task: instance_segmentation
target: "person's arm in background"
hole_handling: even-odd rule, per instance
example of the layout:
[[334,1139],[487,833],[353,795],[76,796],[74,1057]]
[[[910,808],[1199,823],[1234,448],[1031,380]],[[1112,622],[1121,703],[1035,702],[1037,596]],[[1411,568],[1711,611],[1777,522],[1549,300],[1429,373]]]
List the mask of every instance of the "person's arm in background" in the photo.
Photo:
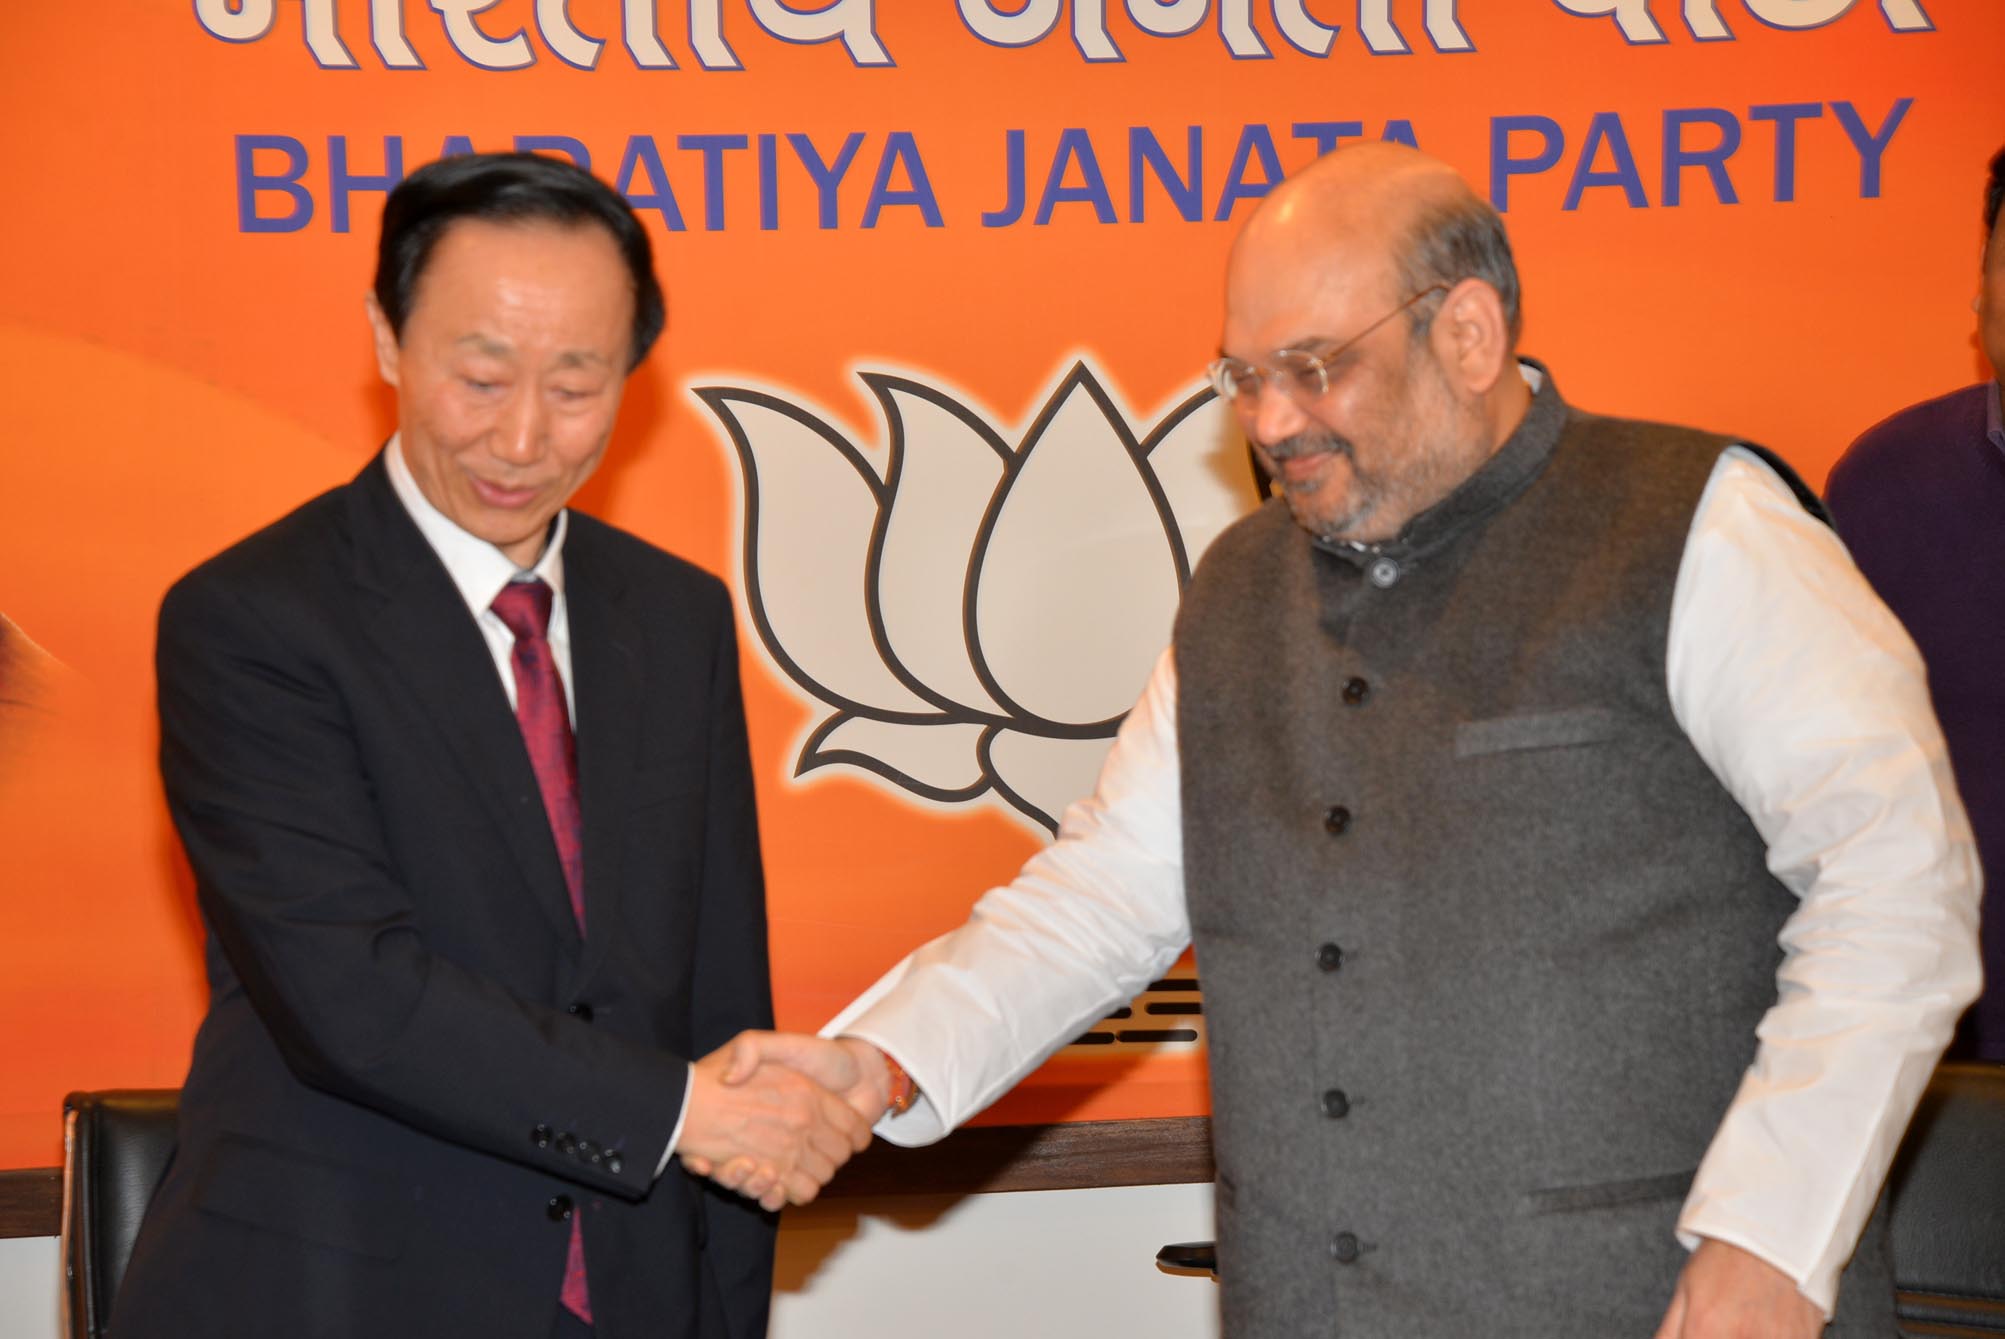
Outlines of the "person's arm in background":
[[[1745,810],[1768,846],[1768,867],[1802,902],[1783,928],[1777,1002],[1759,1023],[1757,1053],[1704,1158],[1678,1222],[1679,1238],[1695,1250],[1660,1336],[1817,1334],[1834,1305],[1838,1277],[1871,1210],[1907,1123],[1959,1015],[1981,984],[1975,929],[1980,884],[1969,830],[1913,643],[1856,569],[1834,532],[1808,513],[1772,469],[1738,448],[1724,455],[1697,510],[1679,575],[1670,621],[1666,679],[1674,712],[1698,752]],[[1772,1311],[1748,1301],[1758,1291]]]

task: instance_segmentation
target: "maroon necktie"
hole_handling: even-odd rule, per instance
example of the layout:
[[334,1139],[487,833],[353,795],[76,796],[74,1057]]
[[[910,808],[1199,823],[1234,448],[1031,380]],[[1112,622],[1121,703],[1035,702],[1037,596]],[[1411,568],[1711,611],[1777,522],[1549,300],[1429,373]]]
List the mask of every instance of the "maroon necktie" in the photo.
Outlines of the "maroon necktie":
[[[563,687],[546,634],[554,593],[541,579],[508,583],[490,606],[515,637],[511,657],[516,690],[516,715],[542,798],[569,893],[570,904],[582,935],[585,925],[582,891],[582,835],[575,744]],[[589,1325],[591,1318],[581,1232],[582,1210],[574,1210],[565,1272],[560,1297],[563,1305]]]

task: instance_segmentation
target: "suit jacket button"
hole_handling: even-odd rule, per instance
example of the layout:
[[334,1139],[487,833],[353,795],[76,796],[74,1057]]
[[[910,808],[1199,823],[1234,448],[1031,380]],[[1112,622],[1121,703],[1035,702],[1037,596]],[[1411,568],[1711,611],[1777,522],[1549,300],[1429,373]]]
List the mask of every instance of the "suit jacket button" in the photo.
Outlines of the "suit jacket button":
[[540,1123],[533,1127],[530,1133],[530,1138],[535,1147],[542,1149],[549,1149],[553,1135],[553,1130],[548,1125]]
[[568,1221],[573,1215],[573,1202],[568,1195],[560,1195],[549,1199],[546,1208],[546,1215],[553,1221]]
[[1350,1108],[1347,1095],[1343,1090],[1333,1088],[1323,1093],[1321,1099],[1321,1109],[1326,1116],[1333,1119],[1346,1117]]
[[605,1154],[604,1165],[608,1172],[617,1175],[623,1170],[623,1159],[621,1154],[615,1150]]
[[577,1142],[574,1136],[568,1132],[560,1132],[555,1136],[554,1143],[556,1149],[559,1153],[569,1156],[575,1153],[577,1146]]
[[1318,968],[1325,972],[1333,972],[1341,968],[1343,956],[1340,946],[1332,942],[1326,942],[1317,948],[1316,961]]
[[571,1015],[586,1023],[592,1023],[594,1015],[593,1007],[587,1002],[579,1001],[568,1006],[567,1012]]
[[1334,805],[1327,810],[1324,819],[1325,832],[1332,836],[1340,836],[1345,832],[1350,824],[1352,816],[1351,811],[1343,805]]
[[1342,1264],[1353,1264],[1360,1256],[1360,1243],[1355,1234],[1346,1231],[1337,1233],[1331,1241],[1330,1249],[1333,1259]]
[[1348,705],[1356,706],[1365,703],[1370,692],[1370,683],[1362,677],[1351,677],[1345,684],[1342,690],[1342,701]]
[[577,1148],[577,1156],[581,1159],[597,1165],[602,1161],[602,1150],[594,1141],[587,1139],[578,1141]]

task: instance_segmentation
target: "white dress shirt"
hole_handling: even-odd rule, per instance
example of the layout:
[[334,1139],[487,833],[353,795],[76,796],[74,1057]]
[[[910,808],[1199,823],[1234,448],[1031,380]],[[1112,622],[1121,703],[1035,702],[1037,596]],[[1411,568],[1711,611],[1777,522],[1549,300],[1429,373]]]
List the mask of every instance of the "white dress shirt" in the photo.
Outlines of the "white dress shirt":
[[[543,551],[532,566],[523,569],[493,544],[468,532],[439,511],[422,492],[402,455],[400,438],[394,435],[385,450],[385,466],[394,492],[444,566],[483,635],[512,708],[517,705],[517,691],[512,662],[513,633],[490,605],[510,582],[542,579],[554,595],[545,636],[566,695],[567,713],[575,723],[576,712],[567,603],[565,597],[563,547],[568,531],[568,510],[559,511]],[[682,1130],[694,1077],[694,1067],[669,1141],[655,1172],[657,1177],[666,1169]]]
[[[1981,876],[1914,644],[1865,582],[1834,533],[1804,510],[1786,484],[1755,454],[1736,446],[1722,455],[1697,506],[1673,593],[1665,679],[1674,716],[1710,769],[1746,811],[1768,847],[1768,867],[1801,901],[1782,929],[1778,1000],[1757,1026],[1758,1051],[1701,1164],[1677,1224],[1681,1242],[1718,1237],[1780,1267],[1826,1313],[1908,1120],[1957,1018],[1981,985],[1975,928]],[[862,1037],[899,1060],[923,1093],[911,1112],[879,1122],[877,1133],[906,1146],[934,1141],[993,1101],[1050,1055],[1167,971],[1191,938],[1184,895],[1174,659],[1165,651],[1107,758],[1094,794],[1067,809],[1056,842],[1031,859],[1014,882],[983,895],[966,924],[910,954],[823,1029]]]

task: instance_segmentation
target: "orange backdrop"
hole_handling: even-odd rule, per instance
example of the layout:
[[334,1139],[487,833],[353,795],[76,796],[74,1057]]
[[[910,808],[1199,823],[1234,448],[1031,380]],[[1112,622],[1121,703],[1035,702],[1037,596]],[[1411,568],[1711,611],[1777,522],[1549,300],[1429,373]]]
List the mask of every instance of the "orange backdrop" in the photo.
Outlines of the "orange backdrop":
[[[876,0],[801,15],[772,0],[586,0],[458,4],[357,0],[12,3],[0,25],[0,346],[0,609],[61,664],[46,730],[5,758],[0,795],[0,1167],[56,1161],[59,1098],[67,1088],[178,1083],[203,1005],[199,930],[155,775],[150,650],[158,597],[186,567],[364,465],[392,422],[371,361],[361,309],[385,178],[463,141],[483,150],[545,136],[642,197],[672,301],[669,334],[633,386],[612,459],[580,504],[745,586],[746,480],[722,416],[693,393],[700,386],[762,387],[881,460],[890,428],[861,372],[877,369],[950,391],[1014,447],[1069,368],[1083,360],[1142,435],[1194,392],[1217,337],[1221,257],[1267,181],[1344,135],[1410,135],[1504,204],[1527,286],[1526,348],[1549,362],[1575,404],[1733,430],[1777,448],[1815,481],[1856,432],[1898,406],[1978,377],[1972,317],[1982,163],[2005,137],[2005,7],[1992,0],[1426,0]],[[748,617],[741,622],[783,1024],[817,1025],[915,940],[949,925],[1042,840],[1020,805],[921,797],[841,761],[796,776],[804,743],[828,710],[810,699]],[[995,1114],[1011,1120],[1203,1111],[1202,1065],[1189,1047],[1117,1061],[1074,1048]],[[1021,212],[1010,207],[1013,145],[1024,161]]]

